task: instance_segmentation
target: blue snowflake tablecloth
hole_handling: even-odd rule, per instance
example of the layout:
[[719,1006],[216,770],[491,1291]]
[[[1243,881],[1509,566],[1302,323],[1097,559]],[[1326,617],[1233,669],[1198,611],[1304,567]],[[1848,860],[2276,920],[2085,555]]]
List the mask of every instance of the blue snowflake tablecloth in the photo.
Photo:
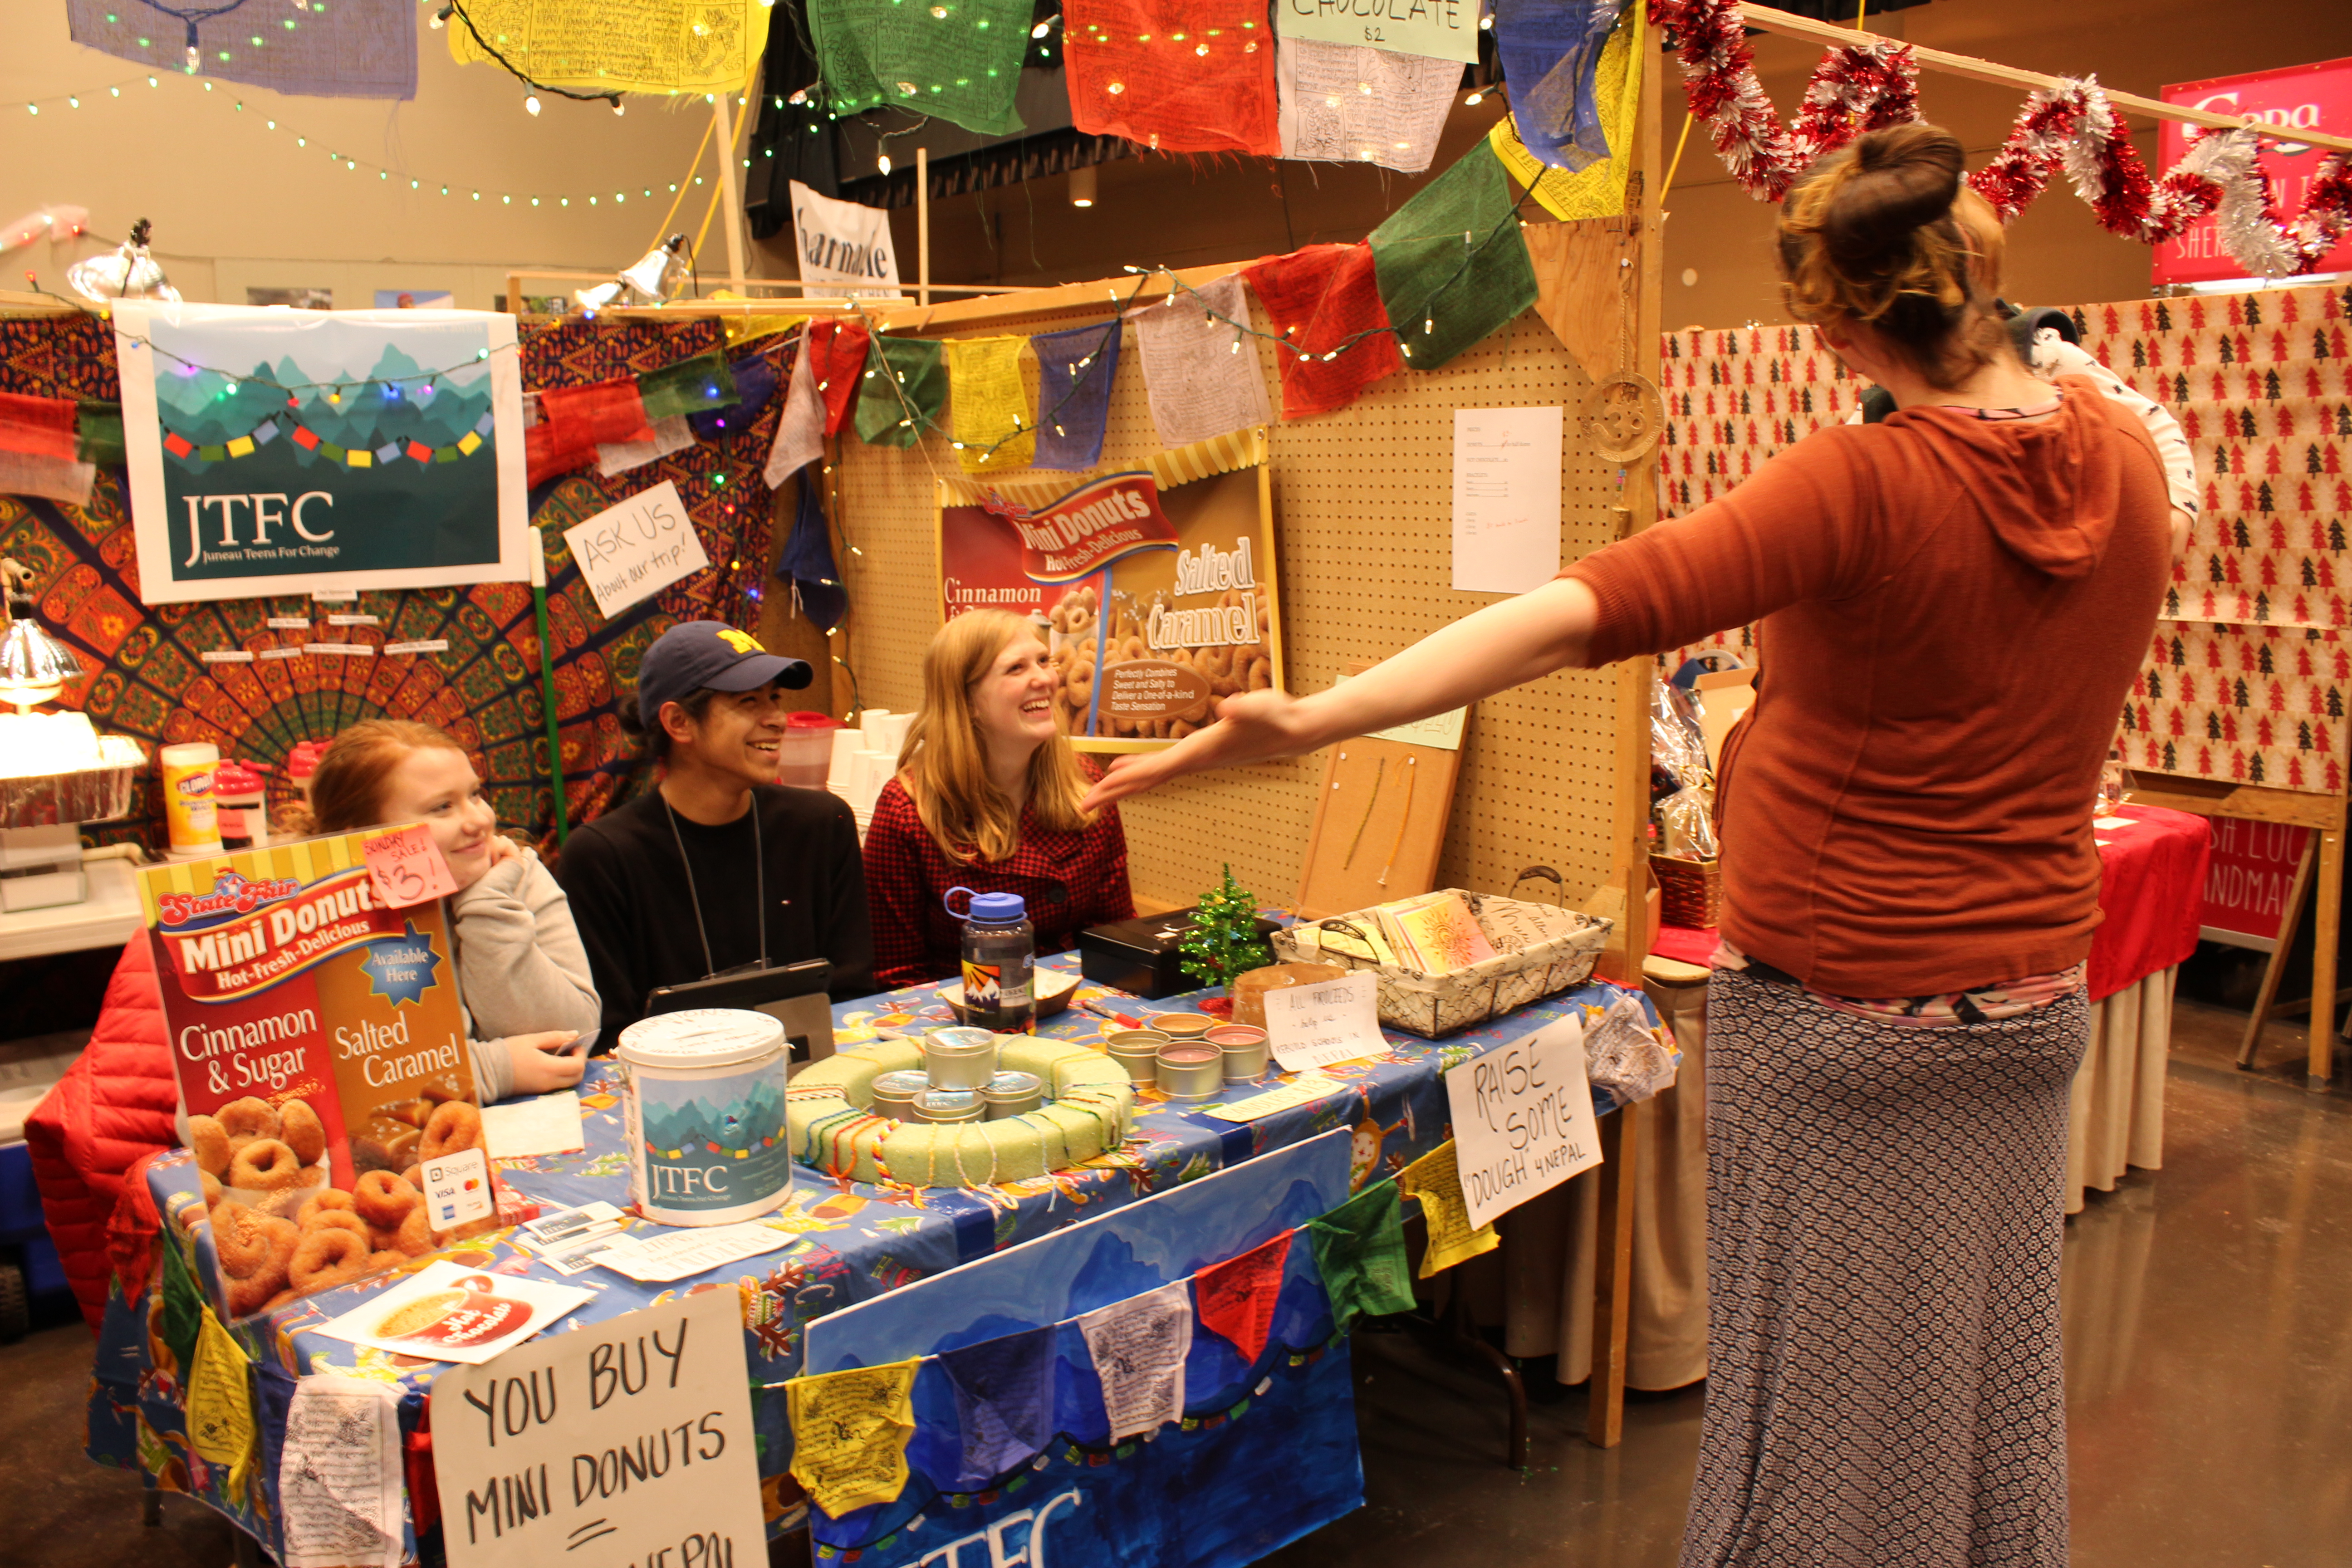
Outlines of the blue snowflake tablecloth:
[[[785,1474],[791,1451],[782,1385],[800,1370],[802,1328],[814,1318],[1340,1126],[1356,1131],[1352,1184],[1400,1170],[1449,1136],[1444,1069],[1575,1010],[1607,1008],[1622,992],[1595,982],[1436,1044],[1390,1032],[1384,1056],[1319,1070],[1340,1085],[1332,1094],[1243,1125],[1204,1115],[1214,1103],[1176,1105],[1140,1085],[1133,1133],[1120,1149],[1050,1176],[969,1189],[883,1187],[800,1169],[788,1201],[764,1221],[793,1237],[790,1247],[668,1286],[646,1285],[599,1268],[564,1278],[500,1231],[442,1254],[472,1269],[558,1279],[597,1294],[548,1331],[560,1333],[694,1292],[731,1287],[741,1297],[770,1529],[795,1528],[804,1513],[799,1486]],[[193,1155],[182,1150],[151,1163],[144,1176],[163,1226],[151,1255],[118,1269],[100,1341],[89,1413],[88,1453],[99,1462],[142,1471],[152,1484],[199,1498],[277,1551],[277,1477],[289,1400],[300,1374],[325,1371],[397,1384],[409,1452],[410,1550],[434,1522],[426,1393],[446,1364],[352,1345],[317,1330],[404,1276],[397,1272],[307,1298],[229,1328],[254,1364],[254,1407],[261,1462],[236,1470],[205,1460],[188,1443],[185,1371],[175,1353],[194,1295],[221,1300],[209,1239],[193,1239],[174,1217],[202,1201]],[[614,1067],[597,1059],[580,1084],[585,1148],[581,1152],[497,1162],[507,1184],[550,1210],[601,1199],[627,1208],[628,1163]],[[932,984],[835,1005],[837,1048],[851,1048],[897,1026],[952,1017]],[[1100,1001],[1130,1016],[1194,1008],[1198,995],[1147,1003],[1082,982],[1068,1010],[1038,1025],[1046,1037],[1092,1042],[1111,1025],[1077,1004]],[[1063,953],[1040,964],[1074,973],[1077,957]],[[1604,1091],[1594,1090],[1597,1111],[1616,1109]],[[142,1287],[124,1295],[125,1271]],[[638,1232],[663,1228],[634,1218]]]

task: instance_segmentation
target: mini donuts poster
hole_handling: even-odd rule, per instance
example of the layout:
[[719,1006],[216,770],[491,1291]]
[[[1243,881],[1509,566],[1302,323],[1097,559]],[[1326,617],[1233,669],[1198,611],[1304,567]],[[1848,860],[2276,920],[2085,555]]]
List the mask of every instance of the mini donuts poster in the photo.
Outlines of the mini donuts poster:
[[[1150,468],[1099,475],[1075,485],[1060,475],[982,486],[962,479],[940,481],[939,556],[944,616],[997,607],[1030,618],[1045,639],[1062,681],[1053,700],[1056,719],[1082,752],[1151,750],[1213,721],[1215,703],[1230,694],[1283,685],[1280,613],[1269,480],[1261,445],[1235,437],[1165,454]],[[1235,462],[1215,472],[1219,451],[1229,445]]]
[[144,868],[139,877],[173,1061],[214,1226],[236,1232],[221,1254],[230,1296],[239,1295],[232,1254],[274,1252],[276,1231],[346,1230],[353,1239],[321,1274],[339,1284],[386,1253],[417,1257],[436,1244],[415,1196],[420,1162],[483,1142],[450,935],[438,900],[394,910],[381,900],[363,848],[379,829]]

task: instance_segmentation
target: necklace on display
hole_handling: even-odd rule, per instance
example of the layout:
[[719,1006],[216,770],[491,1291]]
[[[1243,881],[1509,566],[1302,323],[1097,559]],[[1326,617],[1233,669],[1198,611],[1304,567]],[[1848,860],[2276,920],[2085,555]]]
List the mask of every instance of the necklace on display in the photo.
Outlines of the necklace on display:
[[[719,974],[700,905],[698,891],[675,811],[665,795],[660,797],[681,859],[705,960],[706,980]],[[755,794],[749,802],[754,848],[755,890],[755,921],[760,949],[757,968],[763,971],[769,967],[765,922],[764,863],[758,801]]]

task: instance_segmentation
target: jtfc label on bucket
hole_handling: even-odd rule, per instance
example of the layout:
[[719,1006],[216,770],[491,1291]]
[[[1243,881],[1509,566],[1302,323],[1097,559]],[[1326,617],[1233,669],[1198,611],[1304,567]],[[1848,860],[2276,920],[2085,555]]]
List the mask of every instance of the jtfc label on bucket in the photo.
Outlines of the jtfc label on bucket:
[[717,1225],[752,1217],[779,1206],[791,1189],[792,1166],[785,1116],[786,1056],[782,1024],[762,1013],[704,1008],[647,1018],[623,1031],[614,1055],[625,1066],[624,1103],[632,1162],[632,1197],[646,1217],[671,1225]]

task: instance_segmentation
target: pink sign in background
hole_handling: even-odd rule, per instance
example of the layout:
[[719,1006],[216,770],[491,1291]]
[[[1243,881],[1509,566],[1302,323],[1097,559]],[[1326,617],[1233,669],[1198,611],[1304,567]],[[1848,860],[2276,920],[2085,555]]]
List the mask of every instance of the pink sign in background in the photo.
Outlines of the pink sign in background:
[[[2229,114],[2259,115],[2285,139],[2297,130],[2320,131],[2338,135],[2352,133],[2352,58],[2164,87],[2159,96],[2167,102]],[[2180,237],[2154,247],[2153,282],[2158,286],[2245,277],[2245,268],[2221,249],[2215,234],[2215,221],[2210,215],[2192,225]],[[2263,142],[2259,165],[2272,181],[2273,211],[2283,222],[2304,211],[2311,180],[2326,153],[2286,140]],[[2190,127],[2167,121],[2158,126],[2158,170],[2169,170],[2186,152]],[[2313,270],[2319,273],[2352,270],[2352,237],[2347,237]]]

